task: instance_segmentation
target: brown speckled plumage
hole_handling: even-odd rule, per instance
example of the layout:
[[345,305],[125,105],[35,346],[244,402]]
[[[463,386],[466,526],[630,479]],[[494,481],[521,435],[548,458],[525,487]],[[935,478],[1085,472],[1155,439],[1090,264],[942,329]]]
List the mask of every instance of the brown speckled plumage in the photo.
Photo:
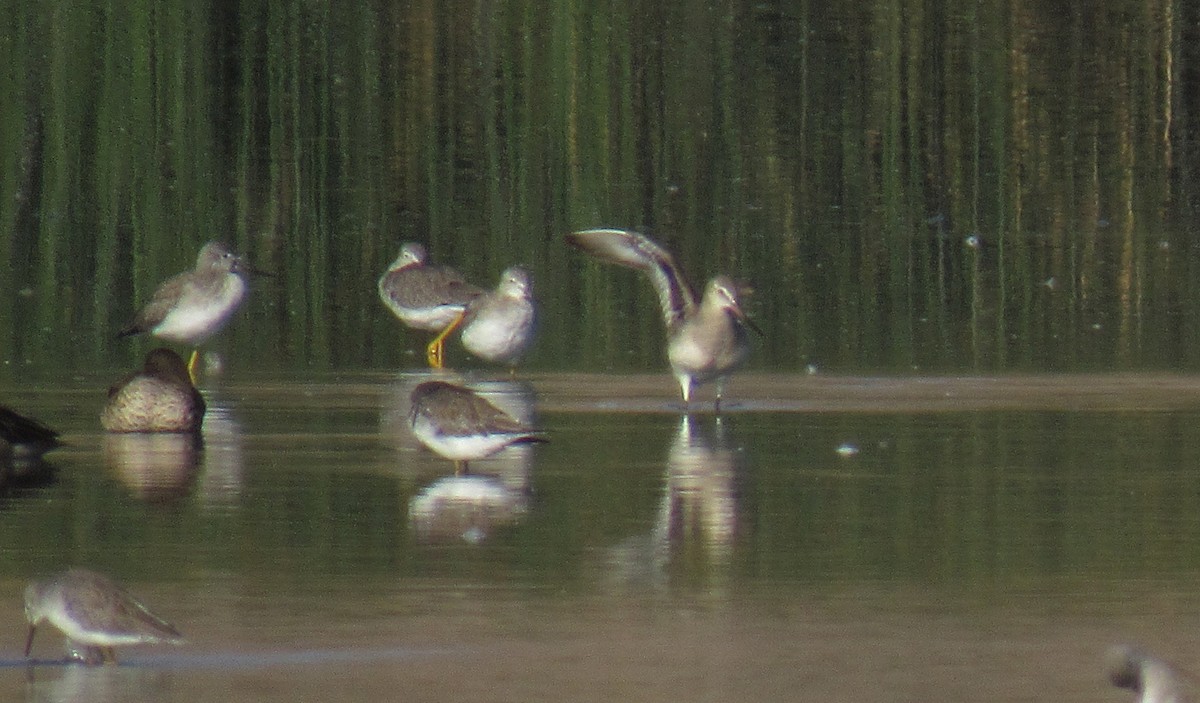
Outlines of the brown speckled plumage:
[[108,401],[101,415],[101,424],[108,432],[199,432],[205,411],[204,400],[191,381],[185,364],[178,354],[166,348],[157,348],[147,355],[143,369],[121,381],[110,389]]

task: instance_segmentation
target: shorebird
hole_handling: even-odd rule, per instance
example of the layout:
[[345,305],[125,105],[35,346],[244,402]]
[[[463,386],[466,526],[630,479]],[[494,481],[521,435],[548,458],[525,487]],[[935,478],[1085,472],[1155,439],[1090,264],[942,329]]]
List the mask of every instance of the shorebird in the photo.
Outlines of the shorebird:
[[1126,644],[1112,646],[1107,655],[1107,659],[1110,681],[1114,686],[1131,690],[1138,694],[1137,703],[1191,703],[1197,700],[1197,690],[1195,684],[1188,681],[1168,663],[1136,647]]
[[144,643],[182,644],[184,638],[172,625],[156,615],[119,585],[103,574],[81,568],[74,568],[45,580],[30,582],[24,591],[25,613],[29,626],[24,656],[29,657],[36,628],[42,621],[47,621],[63,632],[71,644],[83,648],[84,662],[90,665],[116,661],[113,647]]
[[16,469],[25,469],[37,464],[45,453],[59,446],[59,433],[36,420],[22,415],[7,407],[0,405],[0,440],[11,446],[11,460]]
[[148,354],[141,370],[123,379],[109,389],[107,402],[101,413],[101,425],[108,432],[161,432],[174,433],[199,431],[206,408],[203,398],[192,382],[189,370],[177,353],[167,348],[157,348]]
[[568,243],[602,260],[641,271],[648,276],[658,295],[666,329],[668,361],[680,386],[686,412],[694,386],[711,381],[716,381],[715,411],[719,412],[725,381],[745,360],[749,353],[748,327],[762,334],[758,327],[740,309],[738,285],[728,276],[716,276],[709,281],[699,302],[670,253],[659,244],[637,232],[615,229],[590,229],[567,234]]
[[192,346],[193,350],[187,366],[190,378],[195,382],[195,370],[199,355],[199,346],[222,329],[244,299],[246,292],[245,270],[241,257],[232,253],[219,243],[210,241],[200,250],[194,269],[179,274],[165,281],[157,288],[150,301],[142,307],[132,322],[118,333],[118,338],[147,332],[160,339]]
[[461,326],[461,340],[468,352],[489,362],[505,364],[514,369],[532,341],[536,319],[530,276],[524,268],[516,266],[504,270],[496,288],[475,298],[467,305]]
[[419,384],[412,392],[409,420],[412,433],[423,445],[455,463],[456,474],[462,475],[468,471],[468,461],[485,458],[513,444],[548,441],[535,429],[521,423],[470,389],[442,381],[430,381]]
[[443,367],[444,340],[461,322],[468,303],[484,291],[469,283],[453,268],[428,263],[426,248],[417,242],[404,243],[397,257],[377,282],[380,299],[405,325],[413,328],[439,332],[427,347],[426,358],[429,366],[439,369]]

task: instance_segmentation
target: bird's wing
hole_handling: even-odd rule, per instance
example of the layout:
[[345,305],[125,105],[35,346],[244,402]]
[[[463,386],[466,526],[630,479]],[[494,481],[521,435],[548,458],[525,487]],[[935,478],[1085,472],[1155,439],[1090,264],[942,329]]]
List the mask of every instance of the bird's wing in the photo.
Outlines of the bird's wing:
[[[417,414],[431,418],[444,434],[461,435],[489,432],[516,434],[535,432],[471,390],[447,384],[421,389],[414,395],[412,413],[414,421]],[[436,412],[430,409],[431,405],[436,408]]]
[[608,262],[645,272],[649,277],[658,295],[665,325],[671,328],[690,315],[696,304],[695,295],[669,252],[659,244],[638,232],[615,229],[591,229],[571,233],[566,236],[568,243],[595,257]]
[[427,265],[402,269],[390,273],[383,286],[389,298],[398,306],[404,308],[420,308],[444,305],[464,305],[483,293],[482,289],[466,281],[460,273],[448,267]]
[[163,282],[156,290],[150,301],[142,307],[136,315],[133,321],[118,333],[118,338],[148,332],[161,323],[175,306],[184,293],[189,274],[185,272],[177,275]]
[[88,630],[125,634],[142,634],[168,641],[182,640],[182,636],[172,625],[151,612],[139,601],[122,587],[98,573],[79,572],[64,587],[64,603],[72,619]]

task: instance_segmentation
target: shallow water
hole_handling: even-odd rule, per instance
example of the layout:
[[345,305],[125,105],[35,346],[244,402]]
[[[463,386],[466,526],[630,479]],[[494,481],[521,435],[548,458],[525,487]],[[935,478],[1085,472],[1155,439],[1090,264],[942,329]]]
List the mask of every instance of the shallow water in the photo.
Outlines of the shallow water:
[[[0,621],[9,623],[9,647],[0,649],[0,691],[5,699],[46,700],[575,700],[1124,700],[1103,677],[1102,652],[1114,641],[1135,640],[1186,667],[1200,650],[1200,512],[1200,443],[1195,438],[1200,378],[1171,375],[869,378],[746,374],[736,377],[719,421],[701,401],[685,422],[669,375],[542,374],[519,380],[467,377],[481,392],[543,427],[552,441],[472,463],[471,476],[454,478],[451,464],[418,448],[404,427],[407,393],[425,374],[358,373],[297,378],[233,376],[205,382],[210,407],[202,447],[163,438],[105,438],[96,419],[110,372],[66,377],[55,386],[1,388],[3,401],[50,422],[66,434],[48,475],[11,476],[0,509]],[[189,637],[187,646],[125,649],[121,667],[23,666],[20,594],[25,579],[72,564],[89,565],[116,576]],[[40,661],[58,657],[61,639],[45,627],[34,646]]]

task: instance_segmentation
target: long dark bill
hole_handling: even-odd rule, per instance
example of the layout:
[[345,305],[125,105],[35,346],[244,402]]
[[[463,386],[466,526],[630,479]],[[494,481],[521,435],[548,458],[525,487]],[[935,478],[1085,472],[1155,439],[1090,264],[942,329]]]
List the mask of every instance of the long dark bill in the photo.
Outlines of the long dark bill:
[[726,312],[739,322],[755,332],[761,337],[765,338],[765,334],[761,328],[750,318],[744,314],[740,307],[732,306],[726,307]]

